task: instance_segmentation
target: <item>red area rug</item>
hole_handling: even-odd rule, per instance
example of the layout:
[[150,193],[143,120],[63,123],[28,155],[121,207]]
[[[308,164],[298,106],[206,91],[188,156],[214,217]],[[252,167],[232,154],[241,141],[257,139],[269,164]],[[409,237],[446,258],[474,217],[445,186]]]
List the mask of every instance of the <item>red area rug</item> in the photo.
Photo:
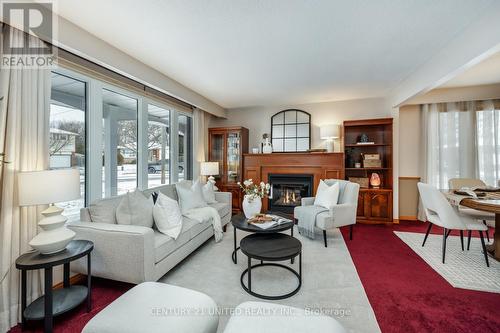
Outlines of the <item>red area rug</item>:
[[[347,227],[342,232],[346,243],[375,314],[382,332],[440,332],[500,332],[500,294],[474,291],[454,288],[395,235],[392,231],[421,232],[423,238],[427,227],[426,223],[402,221],[400,225],[392,227],[383,225],[355,225],[353,241],[349,241]],[[442,234],[442,229],[434,226],[431,233]]]
[[[354,239],[349,241],[347,227],[342,232],[381,329],[383,333],[396,332],[443,332],[500,332],[500,294],[473,291],[454,288],[428,265],[394,234],[393,231],[424,232],[428,224],[403,222],[393,227],[384,226],[358,225],[354,228]],[[86,313],[85,305],[60,317],[56,317],[54,323],[54,332],[80,332],[91,318],[132,286],[124,283],[93,278],[93,308],[91,313]],[[43,322],[31,322],[26,332],[43,332]],[[439,227],[434,227],[432,233],[443,234]],[[20,325],[11,330],[11,332],[21,332]]]

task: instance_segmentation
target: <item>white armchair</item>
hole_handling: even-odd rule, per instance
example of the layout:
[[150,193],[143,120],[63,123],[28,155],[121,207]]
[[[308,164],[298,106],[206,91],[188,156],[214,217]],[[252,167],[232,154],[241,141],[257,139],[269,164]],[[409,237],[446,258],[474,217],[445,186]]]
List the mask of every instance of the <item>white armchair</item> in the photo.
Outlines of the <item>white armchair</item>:
[[[330,186],[338,182],[340,186],[338,204],[332,207],[327,211],[320,213],[316,216],[315,226],[323,232],[324,244],[327,248],[327,236],[326,231],[330,229],[337,228],[350,225],[350,240],[352,240],[353,232],[353,226],[356,222],[356,218],[359,189],[359,184],[354,183],[347,181],[335,179],[328,179],[323,181]],[[295,207],[295,212],[302,209],[306,209],[313,206],[315,198],[313,197],[302,198],[301,206]]]

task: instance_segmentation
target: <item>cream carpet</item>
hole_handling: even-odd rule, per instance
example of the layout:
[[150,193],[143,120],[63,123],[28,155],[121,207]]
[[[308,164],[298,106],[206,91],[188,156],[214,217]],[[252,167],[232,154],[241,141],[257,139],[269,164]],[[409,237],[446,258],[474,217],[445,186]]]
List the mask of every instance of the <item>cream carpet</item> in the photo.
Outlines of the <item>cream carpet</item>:
[[[295,228],[295,235],[303,244],[303,261],[302,266],[303,276],[302,287],[297,294],[287,299],[273,302],[321,312],[335,318],[350,332],[381,332],[374,314],[342,236],[338,230],[328,232],[328,248],[324,248],[322,235],[318,235],[314,241],[300,236]],[[245,301],[265,301],[247,294],[240,285],[240,276],[247,264],[247,257],[239,251],[237,265],[233,264],[231,257],[233,246],[233,226],[229,226],[222,242],[217,244],[211,239],[180,264],[159,280],[162,282],[197,290],[211,296],[219,306],[222,313],[219,322],[219,332],[223,332],[232,308]],[[270,295],[291,292],[297,285],[297,279],[292,273],[282,268],[268,267],[258,267],[252,271],[252,291]],[[238,242],[246,234],[238,229]],[[298,259],[293,266],[298,272]]]
[[[425,247],[421,246],[425,235],[421,233],[401,232],[394,233],[439,274],[450,283],[453,287],[473,290],[500,293],[500,263],[491,257],[489,259],[490,267],[487,268],[479,238],[472,238],[469,251],[461,251],[460,236],[449,236],[447,242],[445,264],[442,264],[442,235],[436,235],[430,234],[426,242]],[[464,237],[464,245],[466,249],[467,237]]]

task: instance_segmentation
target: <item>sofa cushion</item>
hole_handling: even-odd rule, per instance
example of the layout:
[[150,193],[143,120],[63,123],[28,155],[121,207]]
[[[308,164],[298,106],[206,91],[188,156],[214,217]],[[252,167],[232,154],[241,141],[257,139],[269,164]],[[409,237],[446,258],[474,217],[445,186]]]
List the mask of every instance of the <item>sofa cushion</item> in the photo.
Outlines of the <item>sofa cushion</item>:
[[154,231],[155,251],[155,264],[162,260],[173,252],[180,247],[185,244],[201,232],[208,227],[212,227],[210,223],[200,223],[189,218],[183,217],[182,228],[181,232],[175,241],[173,238],[162,233],[157,230]]
[[179,235],[182,230],[182,216],[178,202],[159,192],[158,197],[155,204],[153,208],[153,215],[155,224],[157,228],[160,232],[173,238],[177,239]]
[[203,188],[203,196],[205,201],[209,204],[213,204],[217,203],[215,196],[214,184],[212,182],[208,181],[207,183],[203,185],[202,190]]
[[204,199],[202,187],[200,182],[196,181],[194,184],[186,183],[176,183],[176,189],[179,199],[179,203],[181,207],[181,210],[183,214],[191,209],[195,208],[206,207],[207,205]]
[[116,215],[116,210],[121,201],[124,196],[114,197],[101,199],[97,200],[90,204],[88,208],[91,219],[91,222],[117,224]]
[[116,210],[116,219],[118,224],[127,225],[137,225],[151,228],[153,225],[153,201],[151,196],[146,197],[141,191],[136,189],[134,192],[128,192],[122,199]]
[[146,195],[152,195],[154,191],[155,192],[158,193],[160,192],[172,199],[178,201],[178,198],[175,186],[175,184],[169,184],[167,185],[163,185],[145,190],[142,192]]
[[216,202],[218,203],[209,204],[208,206],[215,208],[218,212],[221,218],[231,213],[232,208],[230,204],[226,203],[222,203]]

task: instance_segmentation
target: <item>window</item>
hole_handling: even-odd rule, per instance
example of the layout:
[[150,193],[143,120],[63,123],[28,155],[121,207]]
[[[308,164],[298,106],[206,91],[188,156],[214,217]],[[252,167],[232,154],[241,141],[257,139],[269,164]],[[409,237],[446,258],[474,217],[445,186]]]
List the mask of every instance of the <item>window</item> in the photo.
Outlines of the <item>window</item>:
[[102,185],[103,197],[110,197],[126,193],[128,191],[133,191],[137,186],[137,123],[138,101],[135,99],[107,89],[103,89],[102,93],[103,107],[102,112],[103,134],[103,180]]
[[178,118],[178,181],[183,180],[192,179],[192,159],[193,155],[192,140],[192,118],[188,116],[184,115],[179,115]]
[[170,111],[152,104],[148,104],[148,126],[147,130],[148,150],[148,188],[170,183]]
[[56,72],[53,72],[51,78],[50,124],[49,129],[50,134],[49,139],[49,166],[51,169],[72,168],[77,168],[80,173],[80,178],[81,198],[76,200],[57,204],[64,209],[64,214],[71,220],[78,219],[80,208],[84,207],[86,194],[85,186],[86,172],[86,161],[85,157],[86,149],[86,83]]
[[271,137],[274,152],[300,152],[310,150],[310,114],[304,111],[292,109],[279,112],[271,118]]

